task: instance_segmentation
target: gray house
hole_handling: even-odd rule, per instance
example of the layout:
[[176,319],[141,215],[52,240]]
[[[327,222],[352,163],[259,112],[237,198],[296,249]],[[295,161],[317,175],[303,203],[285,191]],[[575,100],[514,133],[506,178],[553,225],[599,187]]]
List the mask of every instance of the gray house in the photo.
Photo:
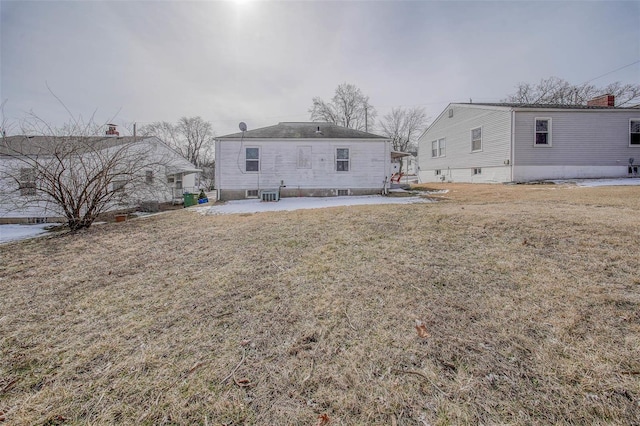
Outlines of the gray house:
[[216,158],[215,181],[218,199],[224,200],[250,198],[258,198],[270,200],[274,197],[362,195],[380,193],[387,190],[392,173],[392,165],[402,153],[391,152],[391,140],[382,136],[321,122],[282,122],[276,125],[232,134],[216,138],[215,147]]
[[419,139],[418,164],[420,182],[521,182],[550,179],[595,178],[606,178],[638,176],[640,160],[640,111],[636,108],[624,108],[614,107],[613,96],[606,95],[589,102],[587,106],[509,104],[503,103],[482,104],[452,103],[446,108]]

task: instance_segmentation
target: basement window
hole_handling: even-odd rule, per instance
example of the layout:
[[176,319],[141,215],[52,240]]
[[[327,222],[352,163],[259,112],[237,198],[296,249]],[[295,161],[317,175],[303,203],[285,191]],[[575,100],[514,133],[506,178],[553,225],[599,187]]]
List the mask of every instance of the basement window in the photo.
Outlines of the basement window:
[[338,189],[337,192],[337,196],[348,196],[349,194],[349,190],[347,189]]
[[251,190],[246,190],[245,198],[258,198],[259,194],[259,190],[257,189],[253,189]]

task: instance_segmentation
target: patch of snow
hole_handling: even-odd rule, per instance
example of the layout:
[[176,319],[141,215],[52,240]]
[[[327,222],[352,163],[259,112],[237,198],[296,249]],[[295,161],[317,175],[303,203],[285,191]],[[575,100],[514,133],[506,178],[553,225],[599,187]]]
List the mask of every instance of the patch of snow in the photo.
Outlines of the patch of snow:
[[29,225],[19,224],[8,224],[0,225],[0,244],[14,241],[36,237],[47,232],[47,228],[53,225],[49,223],[44,224],[33,224]]
[[586,179],[564,180],[555,180],[551,182],[558,183],[573,183],[581,187],[589,187],[612,186],[633,186],[640,185],[640,178],[621,178],[617,179]]
[[404,204],[427,203],[434,202],[426,198],[418,197],[385,197],[378,195],[370,196],[350,196],[328,197],[300,197],[282,198],[276,202],[263,202],[257,199],[241,200],[233,200],[220,205],[201,207],[192,209],[203,214],[219,215],[226,214],[251,213],[279,211],[290,211],[304,209],[312,209],[343,206],[379,204]]

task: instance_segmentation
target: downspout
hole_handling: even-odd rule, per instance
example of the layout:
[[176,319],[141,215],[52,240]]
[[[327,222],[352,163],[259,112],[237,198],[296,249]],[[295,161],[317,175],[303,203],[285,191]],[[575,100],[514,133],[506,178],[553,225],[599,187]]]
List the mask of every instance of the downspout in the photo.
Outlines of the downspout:
[[515,148],[515,109],[511,108],[511,138],[510,145],[511,143],[510,156],[510,178],[511,182],[514,182],[514,170]]
[[215,158],[220,151],[220,141],[215,139],[214,150],[214,180],[215,178],[214,187],[216,190],[216,201],[220,201],[221,197],[220,180],[221,173],[220,172],[221,165]]

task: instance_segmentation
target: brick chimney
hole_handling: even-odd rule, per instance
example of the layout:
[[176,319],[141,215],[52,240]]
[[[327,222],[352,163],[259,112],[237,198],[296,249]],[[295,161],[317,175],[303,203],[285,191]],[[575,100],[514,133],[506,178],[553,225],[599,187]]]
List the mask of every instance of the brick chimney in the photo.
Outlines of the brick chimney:
[[113,124],[107,124],[108,128],[105,134],[108,136],[119,136],[119,132],[117,130],[117,125]]
[[610,107],[614,107],[615,105],[615,96],[610,94],[605,94],[592,99],[587,102],[587,106]]

